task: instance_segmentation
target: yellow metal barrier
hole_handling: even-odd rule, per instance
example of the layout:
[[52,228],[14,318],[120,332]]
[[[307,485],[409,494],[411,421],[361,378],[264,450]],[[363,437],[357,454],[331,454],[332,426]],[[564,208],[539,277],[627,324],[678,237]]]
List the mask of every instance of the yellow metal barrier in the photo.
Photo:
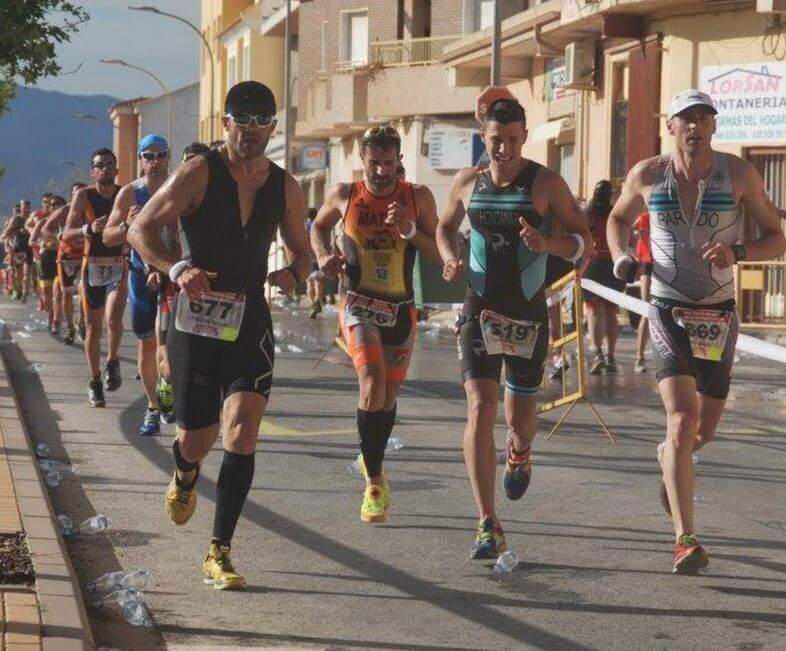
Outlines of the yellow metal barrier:
[[786,330],[786,261],[770,261],[752,262],[744,261],[736,264],[734,269],[735,297],[742,327]]
[[[606,435],[614,445],[617,441],[606,425],[598,411],[589,399],[586,378],[586,355],[584,347],[584,329],[583,301],[582,290],[575,271],[571,271],[547,288],[546,292],[547,300],[552,297],[560,295],[566,287],[571,286],[571,291],[575,313],[574,322],[574,330],[566,335],[564,331],[564,321],[560,318],[560,337],[551,343],[551,350],[560,352],[562,359],[562,398],[540,405],[538,412],[544,413],[563,406],[568,405],[567,409],[560,417],[546,438],[549,439],[556,435],[576,404],[583,401],[587,404]],[[568,394],[568,382],[565,370],[565,347],[575,341],[577,350],[576,354],[578,379],[578,390]],[[563,300],[559,297],[559,304]]]

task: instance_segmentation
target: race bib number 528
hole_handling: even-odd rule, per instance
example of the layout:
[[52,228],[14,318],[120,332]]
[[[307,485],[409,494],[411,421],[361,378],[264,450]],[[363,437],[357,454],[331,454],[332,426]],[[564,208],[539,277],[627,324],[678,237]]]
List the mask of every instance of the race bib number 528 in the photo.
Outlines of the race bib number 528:
[[188,333],[229,342],[233,342],[237,340],[242,322],[245,306],[245,295],[233,293],[212,291],[204,293],[200,300],[189,300],[183,292],[178,298],[175,325],[178,330]]

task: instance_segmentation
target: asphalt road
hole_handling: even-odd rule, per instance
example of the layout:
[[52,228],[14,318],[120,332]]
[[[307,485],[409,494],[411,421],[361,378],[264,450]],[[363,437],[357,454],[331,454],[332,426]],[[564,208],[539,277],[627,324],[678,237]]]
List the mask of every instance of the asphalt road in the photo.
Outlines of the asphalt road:
[[[406,446],[388,455],[386,466],[393,489],[388,523],[373,527],[358,520],[362,483],[346,469],[356,454],[354,376],[336,349],[313,371],[320,354],[310,337],[329,343],[335,323],[276,311],[284,338],[296,348],[277,357],[274,391],[258,447],[255,480],[234,541],[233,557],[250,584],[245,593],[218,592],[201,584],[200,567],[210,536],[220,451],[217,447],[203,466],[197,513],[187,525],[177,528],[164,516],[163,496],[172,471],[171,428],[153,440],[136,434],[145,407],[139,382],[133,380],[136,341],[127,331],[121,351],[124,385],[107,399],[107,409],[92,409],[85,404],[86,368],[81,346],[67,347],[42,332],[23,331],[34,310],[0,297],[0,314],[15,341],[2,346],[32,437],[49,444],[55,458],[75,464],[77,472],[52,491],[57,509],[77,520],[102,512],[113,520],[108,532],[68,542],[82,584],[109,570],[142,568],[152,571],[155,583],[145,594],[157,628],[148,631],[126,625],[116,608],[89,609],[97,643],[119,649],[272,647],[350,649],[783,649],[786,636],[786,392],[783,367],[746,356],[739,361],[728,411],[716,441],[703,452],[698,466],[698,527],[712,560],[708,571],[695,578],[670,574],[671,528],[658,500],[659,472],[654,453],[665,423],[652,375],[633,375],[630,334],[623,336],[619,358],[622,374],[591,379],[592,399],[620,442],[610,446],[586,407],[579,404],[557,438],[536,440],[532,485],[522,502],[500,505],[508,544],[523,560],[513,574],[499,578],[491,572],[491,562],[466,560],[477,521],[460,449],[465,409],[452,337],[421,335],[410,378],[400,399],[398,433]],[[558,413],[542,420],[542,431],[550,427]],[[498,446],[503,445],[504,427],[497,428]]]

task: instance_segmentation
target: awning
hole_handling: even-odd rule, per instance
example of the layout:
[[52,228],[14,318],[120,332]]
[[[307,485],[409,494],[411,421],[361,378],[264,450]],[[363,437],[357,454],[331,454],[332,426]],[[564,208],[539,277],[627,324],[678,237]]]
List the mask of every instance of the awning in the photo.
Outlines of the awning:
[[543,123],[537,126],[532,130],[531,139],[534,142],[546,142],[550,140],[556,140],[558,145],[574,141],[575,122],[570,118],[563,118]]

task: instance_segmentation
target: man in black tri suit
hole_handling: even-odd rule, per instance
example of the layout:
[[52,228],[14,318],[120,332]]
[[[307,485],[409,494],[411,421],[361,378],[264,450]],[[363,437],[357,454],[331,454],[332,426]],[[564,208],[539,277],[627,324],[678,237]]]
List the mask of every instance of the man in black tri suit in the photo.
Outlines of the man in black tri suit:
[[[246,583],[230,562],[231,538],[253,479],[255,450],[261,418],[270,394],[273,373],[274,347],[271,315],[262,290],[265,280],[287,292],[310,272],[312,256],[304,225],[305,200],[295,179],[265,157],[265,148],[275,125],[276,103],[269,87],[247,80],[232,87],[226,96],[223,123],[228,135],[224,144],[182,164],[168,182],[147,203],[131,225],[127,239],[147,263],[165,273],[180,287],[173,306],[174,324],[169,328],[167,344],[174,390],[178,435],[173,445],[175,470],[165,498],[167,514],[177,525],[187,522],[195,510],[199,465],[219,435],[219,417],[223,423],[224,455],[216,486],[216,508],[211,545],[203,565],[204,580],[217,589],[240,589]],[[268,274],[267,264],[270,245],[279,227],[291,265]],[[161,228],[179,223],[181,231],[182,260],[162,243]]]

